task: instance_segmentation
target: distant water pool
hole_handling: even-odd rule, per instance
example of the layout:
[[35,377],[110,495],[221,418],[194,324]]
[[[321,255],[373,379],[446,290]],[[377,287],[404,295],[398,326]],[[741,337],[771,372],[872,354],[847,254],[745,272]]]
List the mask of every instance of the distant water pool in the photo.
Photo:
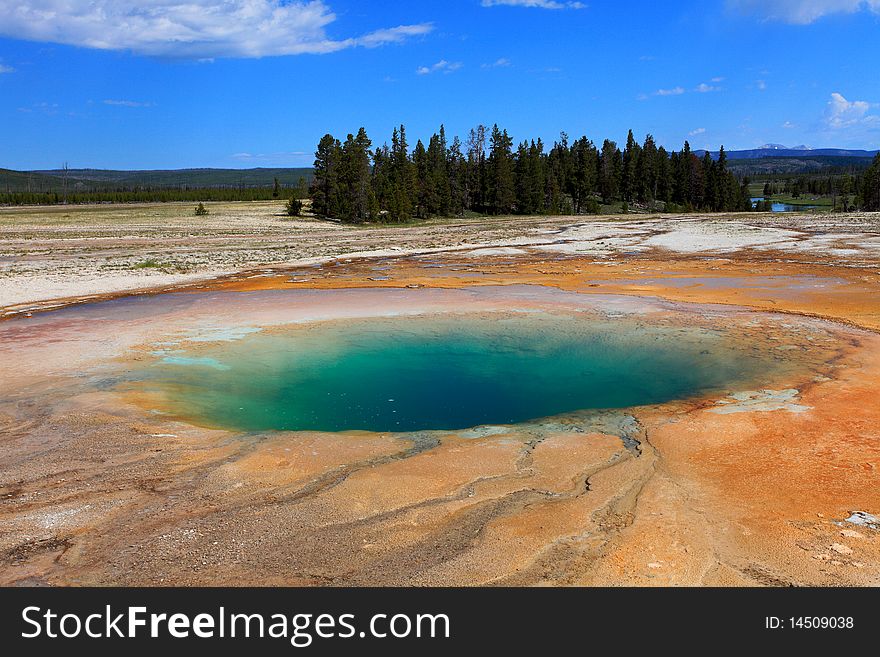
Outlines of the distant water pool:
[[325,321],[250,334],[232,342],[191,346],[142,370],[137,376],[164,399],[161,410],[193,423],[235,430],[408,431],[435,429],[463,429],[482,424],[508,424],[585,409],[623,408],[685,398],[751,380],[778,367],[777,361],[752,349],[740,349],[720,331],[678,325],[651,325],[630,317],[612,318],[540,311],[516,314],[452,314]]
[[[777,213],[805,211],[818,208],[820,206],[814,205],[796,205],[778,202],[773,202],[771,205],[771,212]],[[753,209],[755,206],[757,201],[764,201],[763,197],[755,197],[751,199]]]

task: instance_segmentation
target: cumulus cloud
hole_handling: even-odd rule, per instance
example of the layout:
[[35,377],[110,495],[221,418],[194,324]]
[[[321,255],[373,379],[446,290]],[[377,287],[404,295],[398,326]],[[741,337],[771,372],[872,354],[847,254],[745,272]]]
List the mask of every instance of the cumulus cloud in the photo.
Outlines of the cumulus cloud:
[[776,20],[798,25],[809,24],[827,15],[839,13],[846,13],[850,14],[865,10],[880,14],[880,0],[728,0],[728,5],[734,9],[749,14],[756,14],[767,20]]
[[826,105],[825,120],[827,127],[834,129],[848,128],[858,126],[880,125],[880,116],[869,114],[872,104],[866,101],[848,101],[842,94],[834,92]]
[[701,127],[690,131],[688,134],[692,137],[697,136],[703,134],[707,131],[705,127]]
[[444,59],[430,66],[421,66],[415,71],[419,75],[426,75],[437,72],[451,73],[463,67],[463,63],[459,62],[450,62]]
[[786,121],[780,126],[784,129],[792,129],[796,127],[796,125],[790,121]]
[[543,0],[482,0],[482,7],[503,6],[511,6],[528,7],[557,10],[562,9],[584,9],[587,5],[581,2],[573,1]]
[[506,58],[500,58],[495,61],[490,63],[485,63],[481,65],[481,68],[486,69],[507,67],[511,66],[510,60]]
[[298,1],[274,0],[130,0],[33,0],[23,3],[18,0],[0,0],[0,36],[108,50],[125,50],[144,55],[181,58],[206,59],[217,57],[251,58],[268,56],[327,53],[354,47],[372,48],[429,33],[433,28],[432,23],[426,23],[385,28],[357,36],[339,39],[328,36],[326,29],[337,17],[322,0]]
[[299,151],[293,151],[289,152],[259,153],[240,152],[229,156],[233,159],[244,162],[254,162],[285,161],[294,158],[300,158],[309,154],[305,152]]
[[0,65],[0,74],[12,73],[16,70],[12,67],[7,65],[1,64]]
[[133,108],[152,107],[154,103],[120,99],[107,99],[102,102],[106,105]]
[[658,89],[655,93],[655,95],[660,96],[669,96],[680,95],[685,93],[685,89],[681,86],[677,86],[669,89]]
[[755,84],[758,90],[763,91],[767,89],[767,85],[765,80],[761,79],[762,80],[757,80]]
[[701,93],[707,93],[721,90],[720,87],[711,85],[706,83],[700,83],[695,89],[696,92]]
[[59,110],[59,105],[56,103],[51,103],[43,101],[43,102],[34,103],[29,107],[19,107],[17,111],[24,113],[33,113],[35,112],[51,116],[58,114]]

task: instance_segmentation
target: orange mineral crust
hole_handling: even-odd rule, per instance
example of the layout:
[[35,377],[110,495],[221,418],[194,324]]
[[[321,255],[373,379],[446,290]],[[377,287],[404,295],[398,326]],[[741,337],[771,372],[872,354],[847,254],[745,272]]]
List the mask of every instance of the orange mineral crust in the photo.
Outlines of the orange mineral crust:
[[[36,305],[14,309],[0,328],[0,585],[732,585],[879,585],[880,572],[880,407],[875,398],[880,376],[880,270],[872,261],[845,268],[826,252],[756,249],[676,250],[645,228],[639,248],[624,256],[546,249],[539,243],[434,254],[394,253],[245,272],[125,298],[112,294],[54,309]],[[156,391],[134,381],[131,374],[181,350],[196,357],[257,331],[320,330],[321,323],[367,317],[472,313],[482,316],[539,311],[575,312],[628,317],[673,330],[684,327],[729,333],[744,353],[761,352],[780,364],[765,376],[703,396],[629,408],[575,412],[513,424],[412,432],[241,431],[203,424],[168,411],[169,388]]]

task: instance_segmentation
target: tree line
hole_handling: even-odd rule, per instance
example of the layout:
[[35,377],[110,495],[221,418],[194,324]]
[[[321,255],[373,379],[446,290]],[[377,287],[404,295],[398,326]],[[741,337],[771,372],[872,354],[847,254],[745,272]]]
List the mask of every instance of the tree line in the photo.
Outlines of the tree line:
[[864,173],[860,191],[860,205],[863,210],[876,211],[880,210],[880,154],[875,156],[871,165]]
[[[307,185],[302,181],[298,187],[290,188],[276,183],[272,186],[252,187],[171,188],[167,187],[111,190],[99,191],[67,191],[66,202],[72,204],[127,203],[150,202],[201,201],[206,202],[260,201],[273,200],[292,196],[304,197],[307,193]],[[60,191],[34,192],[19,191],[15,192],[0,192],[0,205],[52,205],[65,203],[65,194]]]
[[878,182],[876,173],[880,169],[879,156],[874,158],[871,165],[862,173],[846,172],[838,174],[801,174],[785,177],[775,177],[763,183],[763,198],[769,198],[775,195],[788,195],[795,199],[804,196],[840,198],[844,209],[848,209],[850,197],[861,208],[866,210],[879,209],[876,204]]
[[669,153],[648,134],[640,145],[630,129],[623,149],[607,138],[599,148],[585,136],[571,141],[564,132],[548,150],[540,138],[515,143],[506,130],[481,125],[471,130],[464,142],[455,136],[450,143],[443,126],[424,144],[420,139],[411,151],[403,124],[392,131],[391,142],[375,148],[363,127],[342,142],[329,133],[320,140],[315,154],[314,177],[310,190],[314,213],[352,223],[376,221],[402,222],[438,216],[461,216],[471,213],[494,215],[521,214],[573,214],[600,213],[602,205],[621,203],[624,211],[633,204],[670,211],[736,211],[752,209],[747,178],[741,181],[728,170],[723,146],[716,160],[708,152],[699,158],[686,141],[681,151]]

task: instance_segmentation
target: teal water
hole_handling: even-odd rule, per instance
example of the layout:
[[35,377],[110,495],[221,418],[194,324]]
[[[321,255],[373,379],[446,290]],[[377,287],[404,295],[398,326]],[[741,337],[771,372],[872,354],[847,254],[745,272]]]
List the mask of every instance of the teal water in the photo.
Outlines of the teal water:
[[[806,211],[818,208],[820,206],[814,205],[796,205],[774,201],[771,205],[771,212],[775,213],[796,212],[806,212]],[[757,201],[763,201],[764,197],[754,197],[751,199],[753,209],[755,206]]]
[[721,333],[700,328],[648,325],[626,318],[612,320],[564,314],[531,313],[512,316],[454,316],[408,317],[326,322],[269,333],[255,333],[232,342],[205,346],[163,360],[139,374],[146,388],[159,391],[167,401],[167,412],[198,424],[247,431],[280,430],[342,430],[407,431],[431,429],[462,429],[482,424],[508,424],[584,409],[622,408],[685,398],[749,379],[775,366]]

